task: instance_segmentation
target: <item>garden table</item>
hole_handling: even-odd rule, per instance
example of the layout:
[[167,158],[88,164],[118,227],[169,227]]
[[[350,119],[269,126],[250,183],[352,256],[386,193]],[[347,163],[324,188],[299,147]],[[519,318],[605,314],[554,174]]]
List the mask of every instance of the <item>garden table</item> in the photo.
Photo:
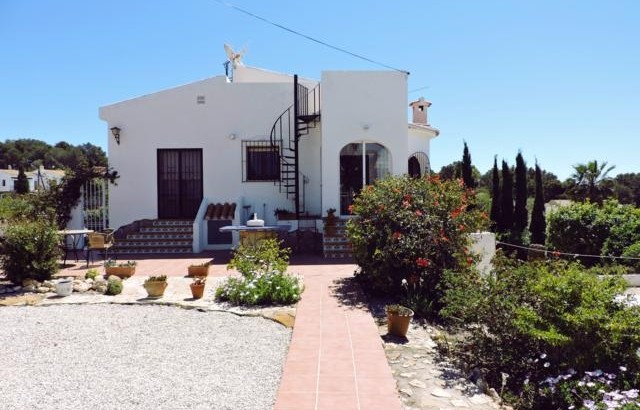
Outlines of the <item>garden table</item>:
[[73,229],[69,230],[60,230],[57,232],[60,237],[60,244],[61,248],[64,252],[64,256],[63,265],[65,265],[67,257],[69,252],[74,252],[75,260],[78,261],[78,249],[82,250],[83,246],[81,248],[81,241],[86,234],[94,232],[93,230],[87,229]]

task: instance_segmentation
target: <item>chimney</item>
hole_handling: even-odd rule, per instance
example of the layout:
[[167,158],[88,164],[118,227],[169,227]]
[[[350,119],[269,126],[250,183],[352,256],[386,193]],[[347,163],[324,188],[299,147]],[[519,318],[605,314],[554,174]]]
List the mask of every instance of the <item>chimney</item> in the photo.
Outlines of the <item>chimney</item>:
[[413,117],[412,122],[415,124],[429,125],[428,120],[427,113],[427,109],[431,106],[430,102],[425,100],[424,97],[420,97],[417,101],[412,102],[408,105],[413,109]]

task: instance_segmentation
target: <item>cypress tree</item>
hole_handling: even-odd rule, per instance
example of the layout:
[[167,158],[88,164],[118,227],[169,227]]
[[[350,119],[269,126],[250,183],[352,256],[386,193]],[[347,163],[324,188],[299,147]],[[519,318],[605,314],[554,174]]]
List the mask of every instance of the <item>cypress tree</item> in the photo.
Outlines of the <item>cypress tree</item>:
[[502,163],[502,185],[500,207],[500,217],[498,225],[498,230],[501,232],[509,232],[513,227],[513,215],[514,211],[513,196],[513,180],[511,172],[507,162],[503,160]]
[[544,201],[544,196],[542,180],[542,174],[540,168],[536,162],[535,173],[535,197],[532,212],[530,227],[529,227],[531,235],[531,242],[535,244],[544,244],[546,239],[546,225]]
[[492,191],[491,189],[492,198],[490,214],[490,219],[492,222],[492,229],[495,233],[500,220],[500,181],[498,168],[497,163],[497,159],[498,158],[494,157],[494,163],[492,173]]
[[527,204],[527,170],[526,165],[521,153],[520,151],[516,157],[515,178],[515,199],[514,222],[513,228],[515,234],[519,237],[522,232],[527,228],[528,222],[528,214],[526,206]]
[[17,194],[25,194],[29,192],[29,183],[23,167],[20,167],[16,181],[14,185],[14,188]]
[[462,177],[465,187],[470,188],[475,188],[475,182],[473,178],[471,158],[466,141],[464,143],[464,147],[462,161]]

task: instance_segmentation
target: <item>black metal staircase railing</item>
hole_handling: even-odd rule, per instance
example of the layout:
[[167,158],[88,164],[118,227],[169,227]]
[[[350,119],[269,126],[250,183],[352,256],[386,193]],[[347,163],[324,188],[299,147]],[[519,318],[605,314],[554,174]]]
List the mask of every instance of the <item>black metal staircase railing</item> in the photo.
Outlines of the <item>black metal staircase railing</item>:
[[304,183],[305,176],[299,171],[299,142],[301,137],[309,134],[310,130],[316,127],[320,119],[320,89],[319,84],[311,90],[298,82],[298,76],[294,75],[294,103],[283,112],[273,124],[270,134],[270,139],[272,146],[280,146],[280,179],[275,183],[279,185],[279,190],[294,201],[296,216],[301,215],[305,210],[304,198],[300,199],[300,183]]

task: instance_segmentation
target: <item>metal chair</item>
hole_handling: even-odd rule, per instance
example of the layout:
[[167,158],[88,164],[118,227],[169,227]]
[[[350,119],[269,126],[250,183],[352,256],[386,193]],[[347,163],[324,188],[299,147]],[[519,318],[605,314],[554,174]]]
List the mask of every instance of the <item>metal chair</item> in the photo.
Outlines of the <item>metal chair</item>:
[[90,258],[93,263],[92,251],[103,251],[104,255],[104,260],[108,260],[108,252],[110,248],[114,245],[113,237],[112,233],[97,233],[96,232],[87,234],[87,266],[88,268]]

